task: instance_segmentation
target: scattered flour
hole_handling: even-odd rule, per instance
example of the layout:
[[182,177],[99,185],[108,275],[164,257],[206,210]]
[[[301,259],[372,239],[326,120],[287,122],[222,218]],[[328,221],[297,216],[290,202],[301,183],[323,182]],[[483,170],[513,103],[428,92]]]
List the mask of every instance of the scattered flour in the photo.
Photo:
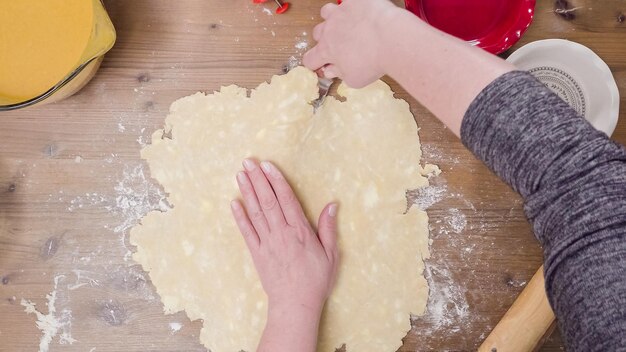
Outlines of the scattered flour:
[[422,332],[422,334],[431,334],[437,331],[444,330],[449,333],[458,332],[463,329],[470,318],[469,307],[466,296],[466,289],[455,282],[447,265],[433,265],[427,263],[425,267],[425,276],[429,284],[429,297],[426,316],[422,317],[427,319],[431,322],[431,326],[428,332]]
[[[451,192],[444,177],[440,176],[434,167],[425,167],[424,171],[429,178],[430,186],[408,192],[409,201],[420,208],[429,212],[430,219],[429,224],[431,245],[436,241],[439,248],[431,253],[431,257],[425,261],[424,275],[429,285],[429,296],[426,313],[420,317],[413,317],[414,331],[418,339],[423,341],[424,350],[434,350],[438,343],[445,343],[445,337],[442,341],[439,337],[444,336],[462,341],[457,347],[477,342],[468,339],[473,329],[479,327],[490,329],[485,323],[486,317],[473,311],[467,298],[473,294],[466,286],[468,280],[466,275],[475,275],[474,271],[463,265],[475,265],[477,260],[473,252],[477,244],[471,239],[471,234],[463,234],[467,230],[479,222],[473,221],[470,227],[466,213],[471,212],[474,220],[480,217],[474,205],[461,193]],[[423,145],[425,162],[443,162],[445,170],[459,161],[451,158],[445,152],[432,150]],[[436,208],[432,206],[442,201]],[[481,335],[489,332],[481,330]]]
[[72,272],[76,277],[75,283],[71,284],[68,284],[67,289],[71,291],[78,289],[85,286],[95,287],[96,286],[100,286],[100,282],[96,279],[91,276],[89,271],[77,269],[73,269]]
[[170,330],[173,332],[171,333],[175,333],[181,330],[182,326],[182,324],[178,322],[170,322],[169,324]]
[[507,281],[507,285],[510,285],[511,287],[520,288],[526,286],[527,282],[528,281],[523,280],[519,280],[511,279]]
[[300,60],[298,59],[294,56],[290,56],[288,60],[287,68],[288,70],[289,71],[294,68],[300,65]]
[[107,210],[122,217],[121,223],[114,228],[114,232],[119,233],[123,233],[134,225],[148,212],[154,210],[167,211],[170,207],[162,191],[152,182],[147,179],[144,170],[144,164],[140,162],[133,165],[125,165],[123,173],[117,184],[114,188],[115,192],[115,198],[113,199],[109,196],[97,193],[88,193],[78,196],[69,201],[68,211],[72,212],[78,209],[96,207],[103,207]]
[[68,211],[72,212],[78,209],[82,209],[84,207],[89,206],[93,206],[103,204],[107,204],[110,200],[106,196],[96,193],[90,193],[88,192],[83,195],[77,196],[71,200],[68,209]]
[[119,233],[123,233],[136,224],[144,215],[153,210],[166,211],[170,209],[164,194],[155,184],[147,179],[144,170],[144,164],[140,163],[134,166],[125,165],[122,178],[114,188],[116,192],[115,206],[108,209],[122,216],[122,223],[114,228],[114,232]]
[[464,230],[467,225],[467,221],[466,217],[459,209],[455,208],[448,209],[448,213],[443,219],[444,225],[439,232],[446,234],[450,232],[454,233],[459,234]]
[[137,142],[142,148],[148,144],[144,141],[144,136],[140,135],[136,140]]
[[161,189],[146,177],[143,163],[139,162],[134,164],[128,164],[124,165],[123,173],[114,188],[114,196],[88,192],[83,195],[77,196],[69,201],[68,211],[72,212],[86,208],[101,208],[113,213],[120,218],[120,222],[113,228],[113,232],[121,234],[120,241],[122,245],[127,251],[124,258],[127,262],[132,254],[126,243],[127,230],[133,227],[144,215],[153,210],[166,211],[170,209],[170,205],[167,202],[166,198]]
[[301,40],[294,45],[295,48],[299,50],[304,50],[308,48],[308,41],[304,39],[302,40]]
[[22,298],[21,305],[25,307],[24,311],[28,314],[35,314],[37,318],[36,326],[42,333],[39,346],[39,352],[47,352],[52,341],[60,331],[59,340],[59,344],[72,344],[78,340],[72,338],[71,333],[71,324],[72,314],[70,309],[63,309],[58,315],[56,309],[57,291],[59,280],[64,278],[64,275],[59,275],[54,278],[54,288],[52,292],[46,295],[48,312],[46,315],[36,309],[36,304],[29,300]]
[[[425,262],[425,276],[429,284],[429,297],[426,315],[414,318],[416,319],[428,321],[428,331],[420,331],[419,335],[428,336],[437,333],[450,333],[462,330],[471,316],[469,312],[469,305],[466,298],[466,289],[453,279],[451,267],[447,260],[438,253],[433,253],[431,258]],[[457,198],[456,195],[450,193],[444,180],[431,180],[431,185],[408,193],[409,201],[421,209],[426,210],[435,204],[447,198]],[[450,233],[461,233],[467,225],[467,220],[464,214],[457,208],[449,208],[443,218],[435,221],[431,217],[431,242],[433,237],[442,234],[446,235]],[[429,178],[438,178],[440,171],[436,165],[426,164],[424,171]],[[436,228],[437,234],[432,233]]]
[[428,144],[421,145],[422,151],[422,155],[426,162],[430,162],[438,164],[439,166],[446,165],[457,165],[461,162],[458,156],[451,156],[449,153],[442,149]]
[[295,39],[296,43],[295,41],[294,47],[296,50],[296,54],[300,56],[302,56],[307,49],[308,51],[309,45],[309,38],[307,34],[307,32],[302,32],[301,35],[296,36]]
[[144,164],[140,163],[134,166],[125,165],[122,178],[114,188],[117,195],[115,199],[115,205],[108,208],[116,214],[121,217],[121,223],[114,228],[114,232],[121,234],[120,240],[122,245],[127,250],[123,260],[129,261],[133,254],[126,244],[126,240],[127,230],[137,224],[144,215],[153,210],[157,210],[165,212],[171,208],[161,190],[152,182],[147,179],[144,172]]
[[414,191],[415,195],[413,204],[417,206],[420,210],[426,210],[433,205],[444,199],[447,191],[447,186],[443,185],[431,185]]

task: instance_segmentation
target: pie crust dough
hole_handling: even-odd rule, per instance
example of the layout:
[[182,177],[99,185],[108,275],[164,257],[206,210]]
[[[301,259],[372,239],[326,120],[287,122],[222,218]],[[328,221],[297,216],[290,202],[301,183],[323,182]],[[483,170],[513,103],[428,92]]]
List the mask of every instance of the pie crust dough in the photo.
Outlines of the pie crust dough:
[[229,202],[239,196],[235,176],[245,157],[272,161],[283,171],[302,202],[308,218],[315,224],[322,208],[330,201],[338,202],[340,265],[337,283],[323,313],[318,351],[330,352],[345,343],[349,352],[369,352],[396,351],[410,327],[410,314],[424,314],[429,289],[423,275],[423,259],[428,257],[428,219],[425,212],[414,207],[407,210],[406,191],[429,184],[420,163],[421,153],[416,124],[406,101],[394,98],[389,86],[380,81],[358,90],[341,85],[337,93],[345,98],[344,103],[330,96],[315,114],[310,103],[318,94],[316,74],[302,67],[298,67],[250,91],[232,84],[212,94],[198,93],[178,100],[172,104],[163,129],[152,134],[152,142],[140,153],[149,164],[152,177],[160,181],[173,208],[166,212],[153,211],[144,217],[141,224],[132,229],[130,239],[137,247],[133,257],[149,274],[168,314],[184,310],[191,320],[203,319],[200,342],[213,352],[255,351],[266,317],[266,299],[249,254],[230,212]]

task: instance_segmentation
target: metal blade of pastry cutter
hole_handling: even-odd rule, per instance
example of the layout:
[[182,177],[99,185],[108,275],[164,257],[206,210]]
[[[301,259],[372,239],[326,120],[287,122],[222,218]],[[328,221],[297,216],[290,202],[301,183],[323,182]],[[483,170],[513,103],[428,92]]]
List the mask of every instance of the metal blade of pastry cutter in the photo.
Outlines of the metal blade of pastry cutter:
[[323,71],[321,68],[315,71],[318,76],[318,81],[319,97],[311,103],[313,106],[315,111],[322,105],[334,81],[333,79],[327,78],[323,75]]

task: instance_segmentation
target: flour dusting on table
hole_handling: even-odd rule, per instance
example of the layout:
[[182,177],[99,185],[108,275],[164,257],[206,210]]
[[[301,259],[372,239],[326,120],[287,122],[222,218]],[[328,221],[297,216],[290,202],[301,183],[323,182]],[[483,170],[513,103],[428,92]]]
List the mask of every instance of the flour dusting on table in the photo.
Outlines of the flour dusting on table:
[[60,275],[54,278],[54,287],[53,291],[46,295],[48,313],[44,314],[36,308],[36,304],[29,300],[22,298],[20,304],[25,307],[24,311],[28,314],[33,314],[37,317],[36,326],[42,333],[39,346],[39,352],[48,352],[51,341],[61,332],[59,339],[59,344],[72,344],[77,341],[71,335],[71,328],[72,312],[68,309],[64,309],[58,312],[56,307],[57,297],[57,292],[59,280],[65,277]]
[[444,199],[447,191],[447,187],[444,183],[444,185],[430,185],[426,187],[409,192],[414,194],[414,202],[413,204],[422,210],[427,210],[433,205]]
[[[484,233],[484,222],[480,220],[483,216],[465,196],[464,192],[457,192],[448,185],[444,174],[460,162],[458,158],[449,156],[443,151],[424,143],[422,149],[425,162],[436,163],[445,170],[443,174],[434,173],[430,180],[430,186],[408,192],[409,203],[428,211],[431,247],[431,257],[425,261],[425,276],[430,287],[427,310],[424,316],[412,318],[414,328],[411,333],[423,342],[422,349],[427,350],[436,350],[440,343],[450,340],[459,340],[464,344],[455,347],[469,348],[479,341],[473,339],[472,329],[479,328],[480,340],[489,332],[491,326],[484,324],[489,319],[472,308],[469,298],[473,293],[468,290],[467,283],[483,275],[474,271],[474,266],[482,261],[473,252],[477,245],[471,233]],[[468,220],[469,215],[474,220],[471,226]]]
[[440,231],[446,234],[451,232],[459,234],[464,230],[467,224],[467,220],[465,215],[457,208],[450,208],[445,216],[444,215],[443,221],[439,220],[437,221],[444,223]]
[[170,208],[161,190],[153,183],[147,180],[144,170],[144,164],[140,163],[133,166],[125,166],[122,179],[120,179],[114,189],[117,195],[115,199],[115,207],[110,207],[114,212],[121,215],[122,223],[114,228],[114,232],[118,233],[122,233],[134,226],[144,215],[153,210],[166,211]]
[[140,221],[143,216],[153,210],[166,211],[171,208],[166,199],[165,195],[158,186],[147,178],[144,163],[139,162],[131,164],[126,164],[121,176],[116,182],[114,189],[114,196],[96,193],[87,193],[75,197],[69,201],[68,211],[72,212],[89,208],[103,208],[111,212],[117,216],[119,221],[112,229],[114,233],[120,234],[120,240],[122,244],[127,250],[124,258],[126,261],[130,260],[131,252],[127,247],[126,242],[127,231]]
[[443,328],[451,332],[458,332],[463,326],[463,322],[468,318],[469,312],[469,305],[465,296],[466,290],[454,282],[448,267],[439,265],[427,265],[425,269],[426,277],[430,286],[430,290],[428,308],[428,315],[432,317],[432,324],[431,331],[437,331]]
[[172,333],[175,333],[181,330],[182,326],[182,324],[178,322],[170,322],[169,325],[170,329]]

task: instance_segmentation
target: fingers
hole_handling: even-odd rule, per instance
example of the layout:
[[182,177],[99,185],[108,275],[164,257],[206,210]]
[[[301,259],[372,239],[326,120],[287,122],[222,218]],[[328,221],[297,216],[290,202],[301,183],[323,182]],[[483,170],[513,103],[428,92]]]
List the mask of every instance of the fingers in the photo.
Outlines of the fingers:
[[242,195],[247,211],[247,215],[258,235],[261,238],[269,233],[269,227],[256,195],[254,188],[247,174],[243,172],[239,172],[236,177],[240,191]]
[[323,6],[322,7],[320,13],[321,17],[325,20],[328,20],[332,14],[338,7],[339,6],[333,3],[328,3]]
[[332,79],[334,78],[341,77],[341,73],[339,70],[337,66],[330,64],[323,67],[324,77]]
[[245,211],[239,201],[233,200],[231,203],[231,210],[232,212],[238,227],[243,236],[247,246],[249,250],[253,255],[259,247],[260,241],[259,237]]
[[319,44],[318,44],[304,54],[302,62],[305,66],[314,71],[318,69],[328,63],[328,61],[322,49]]
[[[305,66],[312,70],[316,70],[329,63],[324,51],[318,44],[305,53],[302,61]],[[321,8],[320,15],[324,20],[328,20],[337,9],[338,5],[331,3],[327,3]],[[322,22],[314,27],[313,32],[313,37],[315,41],[319,43],[322,38],[326,22]]]
[[321,212],[318,222],[318,232],[319,238],[329,260],[335,261],[338,255],[337,246],[337,225],[336,221],[337,209],[337,204],[333,203],[329,203]]
[[323,22],[318,24],[314,27],[312,34],[313,38],[316,42],[319,42],[321,37],[323,33],[325,23]]
[[257,198],[270,230],[274,229],[278,229],[286,224],[284,216],[273,189],[272,188],[265,175],[254,161],[245,158],[243,165],[246,170]]
[[306,220],[302,207],[291,187],[282,174],[272,163],[265,161],[260,164],[262,169],[271,185],[273,189],[283,213],[286,221],[289,225],[295,226]]

